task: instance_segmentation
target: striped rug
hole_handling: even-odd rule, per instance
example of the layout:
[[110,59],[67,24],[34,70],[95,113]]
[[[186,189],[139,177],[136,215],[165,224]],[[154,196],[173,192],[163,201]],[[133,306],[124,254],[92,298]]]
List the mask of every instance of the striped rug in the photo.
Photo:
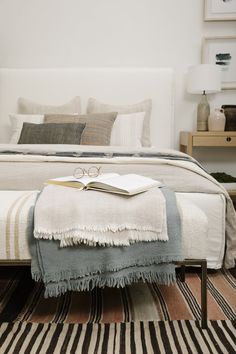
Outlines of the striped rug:
[[[43,285],[32,282],[29,268],[23,268],[0,267],[0,322],[10,322],[14,321],[44,323],[106,323],[140,321],[173,320],[201,320],[200,295],[200,275],[195,271],[186,274],[186,282],[182,283],[178,280],[176,285],[170,286],[163,286],[155,284],[147,284],[139,283],[120,289],[114,288],[96,289],[90,292],[72,292],[58,298],[43,299]],[[229,271],[219,271],[208,274],[208,320],[236,320],[236,280]]]
[[220,271],[208,274],[208,330],[202,330],[200,324],[200,278],[198,272],[192,271],[186,274],[186,282],[182,283],[178,280],[176,285],[168,287],[155,284],[137,284],[121,289],[97,289],[91,292],[69,293],[57,299],[43,299],[43,286],[35,283],[31,280],[29,268],[0,267],[0,353],[23,354],[45,353],[108,354],[154,354],[158,353],[170,354],[174,353],[183,354],[236,354],[236,279],[230,271]]
[[209,321],[208,330],[202,330],[198,321],[145,321],[124,323],[102,324],[57,324],[53,323],[43,324],[22,322],[12,323],[3,323],[0,327],[0,350],[1,354],[10,353],[22,354],[45,353],[52,354],[73,353],[94,354],[98,353],[105,354],[156,354],[160,353],[171,354],[213,354],[217,353],[226,354],[235,354],[236,350],[236,325],[234,321]]

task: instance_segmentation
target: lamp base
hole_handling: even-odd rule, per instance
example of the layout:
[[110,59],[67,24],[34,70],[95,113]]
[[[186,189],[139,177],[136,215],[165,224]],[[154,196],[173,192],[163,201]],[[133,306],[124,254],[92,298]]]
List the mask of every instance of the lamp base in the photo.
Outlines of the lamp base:
[[198,105],[197,110],[197,130],[200,131],[207,131],[208,129],[208,119],[210,112],[210,108],[209,104],[207,100],[207,97],[205,93],[203,93],[201,100]]

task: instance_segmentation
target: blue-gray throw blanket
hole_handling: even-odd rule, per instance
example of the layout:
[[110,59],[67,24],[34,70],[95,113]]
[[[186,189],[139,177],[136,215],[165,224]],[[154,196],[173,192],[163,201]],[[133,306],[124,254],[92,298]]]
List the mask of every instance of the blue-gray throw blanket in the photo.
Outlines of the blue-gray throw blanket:
[[174,193],[166,187],[161,189],[166,199],[168,242],[155,241],[153,242],[140,242],[127,246],[120,247],[116,246],[112,247],[106,247],[98,246],[94,247],[82,245],[64,248],[60,248],[58,241],[48,240],[39,240],[33,239],[30,245],[32,260],[31,267],[32,277],[37,281],[43,280],[45,287],[44,297],[59,296],[67,291],[74,290],[74,291],[91,290],[96,286],[101,287],[107,286],[112,287],[118,287],[127,285],[140,280],[165,284],[169,284],[175,281],[175,265],[171,262],[183,260],[181,249],[181,225]]

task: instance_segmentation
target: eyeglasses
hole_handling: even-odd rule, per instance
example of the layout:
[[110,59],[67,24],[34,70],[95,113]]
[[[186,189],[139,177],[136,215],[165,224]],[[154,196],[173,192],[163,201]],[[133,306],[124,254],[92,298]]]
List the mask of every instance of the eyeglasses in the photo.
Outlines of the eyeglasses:
[[101,167],[93,166],[92,166],[87,169],[87,170],[83,168],[79,167],[74,170],[73,176],[76,178],[82,178],[84,176],[94,177],[98,177],[100,174]]

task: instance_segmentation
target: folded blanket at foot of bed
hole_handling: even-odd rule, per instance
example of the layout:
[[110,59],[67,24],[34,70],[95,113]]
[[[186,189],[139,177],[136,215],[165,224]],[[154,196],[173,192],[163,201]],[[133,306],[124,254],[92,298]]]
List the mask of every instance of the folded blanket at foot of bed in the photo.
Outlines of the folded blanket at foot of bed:
[[151,190],[135,195],[131,197],[123,195],[94,191],[84,190],[53,185],[49,185],[44,188],[39,197],[35,208],[34,219],[34,236],[38,238],[59,240],[62,247],[77,244],[112,246],[127,246],[134,242],[158,240],[167,241],[168,239],[166,221],[165,199],[159,188],[154,188]]
[[160,189],[165,198],[166,204],[167,230],[169,239],[167,242],[155,241],[134,243],[129,246],[119,246],[105,247],[99,246],[77,245],[71,247],[61,248],[59,241],[54,240],[36,239],[32,242],[31,247],[32,262],[31,267],[32,277],[37,281],[42,280],[45,285],[45,297],[52,296],[58,296],[70,290],[90,290],[96,286],[102,287],[107,286],[123,286],[139,280],[168,284],[175,281],[175,266],[171,262],[183,260],[181,242],[181,224],[174,193],[165,187]]

